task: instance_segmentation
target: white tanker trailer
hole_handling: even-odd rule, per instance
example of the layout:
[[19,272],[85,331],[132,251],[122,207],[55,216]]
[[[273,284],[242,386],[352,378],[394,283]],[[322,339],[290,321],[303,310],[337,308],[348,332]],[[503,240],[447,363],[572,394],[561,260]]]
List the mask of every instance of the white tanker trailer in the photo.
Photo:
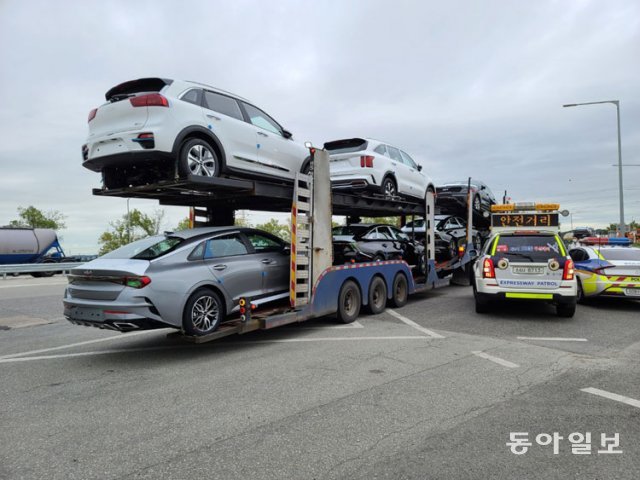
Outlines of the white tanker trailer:
[[[2,227],[0,230],[0,265],[36,263],[49,263],[67,260],[59,243],[56,232],[51,229],[35,228],[18,228]],[[54,272],[35,272],[31,274],[36,277],[53,275]]]

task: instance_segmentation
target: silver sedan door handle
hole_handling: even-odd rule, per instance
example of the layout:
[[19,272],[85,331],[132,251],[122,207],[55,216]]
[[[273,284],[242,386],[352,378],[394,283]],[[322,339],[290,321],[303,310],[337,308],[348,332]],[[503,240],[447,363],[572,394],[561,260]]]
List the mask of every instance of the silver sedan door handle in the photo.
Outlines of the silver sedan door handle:
[[217,120],[221,120],[221,118],[217,116],[210,114],[206,114],[207,117],[213,119]]
[[223,264],[220,264],[213,266],[213,269],[219,271],[225,270],[227,267],[227,265]]
[[269,136],[265,133],[258,131],[257,134],[263,136],[263,137],[267,137]]
[[270,259],[264,259],[260,261],[262,262],[261,263],[265,264],[270,265],[274,263],[275,263],[275,261]]

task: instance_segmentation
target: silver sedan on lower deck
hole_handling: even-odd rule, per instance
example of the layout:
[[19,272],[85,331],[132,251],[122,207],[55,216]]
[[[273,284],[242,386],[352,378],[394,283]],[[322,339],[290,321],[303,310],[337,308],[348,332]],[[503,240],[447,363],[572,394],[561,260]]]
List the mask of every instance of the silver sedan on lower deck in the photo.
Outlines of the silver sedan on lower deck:
[[142,239],[113,251],[99,258],[71,270],[63,301],[65,317],[73,323],[123,331],[170,327],[181,329],[192,335],[203,335],[214,331],[225,318],[235,310],[241,297],[247,297],[261,304],[288,296],[290,246],[279,238],[257,229],[230,227],[207,227],[167,233]]

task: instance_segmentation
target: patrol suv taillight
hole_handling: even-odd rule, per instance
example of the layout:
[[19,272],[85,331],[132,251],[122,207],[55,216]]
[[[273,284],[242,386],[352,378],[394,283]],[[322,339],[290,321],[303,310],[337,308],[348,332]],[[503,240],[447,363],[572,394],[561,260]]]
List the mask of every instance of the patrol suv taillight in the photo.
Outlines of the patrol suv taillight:
[[98,108],[93,108],[89,113],[88,118],[88,122],[92,121],[95,117],[97,113]]
[[564,267],[563,276],[562,280],[573,280],[575,274],[574,265],[573,261],[569,259],[570,260],[566,260]]
[[483,278],[495,278],[495,270],[493,260],[490,258],[485,258],[483,264]]
[[169,106],[167,98],[162,95],[158,93],[152,93],[150,94],[142,95],[129,98],[130,101],[133,107],[137,107],[158,106],[167,107]]

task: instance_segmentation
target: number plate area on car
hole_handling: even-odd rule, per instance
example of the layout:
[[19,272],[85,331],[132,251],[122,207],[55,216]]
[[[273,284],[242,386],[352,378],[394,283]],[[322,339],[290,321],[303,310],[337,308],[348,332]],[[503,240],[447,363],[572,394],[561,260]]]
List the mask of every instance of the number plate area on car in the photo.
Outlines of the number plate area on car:
[[627,296],[640,297],[640,289],[628,288],[624,289],[626,297]]
[[545,267],[541,266],[513,266],[511,271],[515,274],[530,274],[537,275],[544,274]]
[[85,307],[73,307],[70,312],[70,317],[77,320],[96,321],[104,321],[104,315],[103,310],[95,308]]

